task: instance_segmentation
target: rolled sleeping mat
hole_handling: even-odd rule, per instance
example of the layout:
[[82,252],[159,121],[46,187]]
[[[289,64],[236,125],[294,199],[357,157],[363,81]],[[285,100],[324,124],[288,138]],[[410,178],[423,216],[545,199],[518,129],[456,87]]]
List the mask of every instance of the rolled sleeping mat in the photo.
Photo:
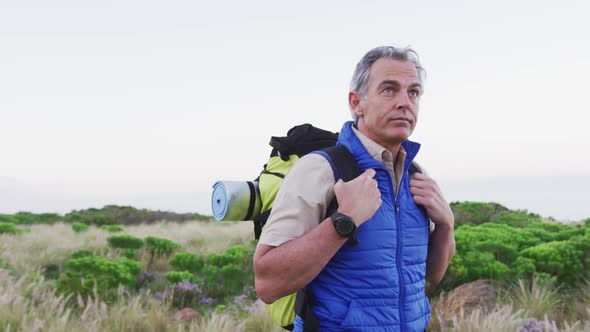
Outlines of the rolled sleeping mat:
[[262,205],[257,181],[217,181],[213,186],[212,199],[211,203],[214,218],[219,221],[227,221],[252,220],[259,215]]

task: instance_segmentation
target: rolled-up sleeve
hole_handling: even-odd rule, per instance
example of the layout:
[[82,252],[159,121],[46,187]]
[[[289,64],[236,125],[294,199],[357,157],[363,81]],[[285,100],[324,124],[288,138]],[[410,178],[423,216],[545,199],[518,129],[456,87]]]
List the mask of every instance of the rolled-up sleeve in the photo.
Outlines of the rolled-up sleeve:
[[262,231],[259,243],[271,246],[277,246],[299,237],[309,231],[325,218],[327,208],[334,196],[334,188],[335,181],[331,165],[323,156],[316,154],[308,154],[295,162],[285,177],[276,197],[268,220]]

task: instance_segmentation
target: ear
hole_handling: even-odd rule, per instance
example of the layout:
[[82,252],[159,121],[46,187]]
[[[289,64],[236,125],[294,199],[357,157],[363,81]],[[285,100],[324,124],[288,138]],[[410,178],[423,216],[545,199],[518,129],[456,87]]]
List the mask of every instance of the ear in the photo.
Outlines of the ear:
[[355,91],[350,91],[349,94],[348,98],[350,109],[360,117],[363,113],[361,106],[360,108],[361,100],[361,96]]

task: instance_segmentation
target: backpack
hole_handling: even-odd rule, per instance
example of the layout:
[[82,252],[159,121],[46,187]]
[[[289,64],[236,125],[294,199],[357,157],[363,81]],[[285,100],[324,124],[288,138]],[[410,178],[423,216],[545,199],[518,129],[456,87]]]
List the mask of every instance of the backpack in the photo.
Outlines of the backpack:
[[[280,137],[272,136],[269,144],[272,148],[270,156],[261,173],[255,181],[258,185],[262,207],[260,214],[253,219],[254,227],[254,236],[258,240],[265,224],[271,212],[274,201],[285,176],[296,160],[311,152],[315,152],[325,157],[330,163],[337,179],[341,178],[346,182],[361,174],[360,170],[352,154],[344,146],[336,145],[338,134],[318,128],[306,123],[292,128],[287,132],[287,136]],[[292,330],[295,317],[294,309],[297,293],[293,293],[277,300],[266,307],[275,323],[287,330]],[[335,197],[328,207],[327,217],[338,208]]]

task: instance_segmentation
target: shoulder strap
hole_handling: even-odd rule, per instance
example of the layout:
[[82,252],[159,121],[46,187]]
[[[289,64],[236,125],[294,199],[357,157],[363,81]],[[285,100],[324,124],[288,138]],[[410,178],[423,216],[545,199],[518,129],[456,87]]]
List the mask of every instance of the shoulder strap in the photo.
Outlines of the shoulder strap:
[[422,173],[421,169],[419,168],[417,164],[412,161],[412,162],[409,167],[408,171],[409,175],[411,175],[415,173]]
[[[347,182],[357,177],[362,173],[360,168],[357,163],[355,158],[347,148],[341,145],[337,145],[321,150],[314,152],[321,155],[328,160],[332,168],[336,182],[340,179]],[[334,197],[328,206],[326,216],[329,216],[338,209],[338,204],[336,198]]]
[[337,145],[315,152],[322,155],[323,155],[331,164],[335,179],[337,181],[341,179],[346,182],[350,181],[358,176],[362,173],[357,163],[355,158],[349,150],[342,145]]

